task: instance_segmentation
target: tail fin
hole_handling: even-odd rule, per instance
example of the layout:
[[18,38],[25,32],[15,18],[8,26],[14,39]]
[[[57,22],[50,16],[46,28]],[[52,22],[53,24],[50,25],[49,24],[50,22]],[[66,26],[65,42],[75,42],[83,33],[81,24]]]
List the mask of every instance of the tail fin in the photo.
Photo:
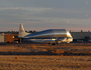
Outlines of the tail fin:
[[24,29],[22,24],[20,24],[19,29],[19,33],[18,37],[22,38],[23,37],[29,34],[30,33],[26,33]]

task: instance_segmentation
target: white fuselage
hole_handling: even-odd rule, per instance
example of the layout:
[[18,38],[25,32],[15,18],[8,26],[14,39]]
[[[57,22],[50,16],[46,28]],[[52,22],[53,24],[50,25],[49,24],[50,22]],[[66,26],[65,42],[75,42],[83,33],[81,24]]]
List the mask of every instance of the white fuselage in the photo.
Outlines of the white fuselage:
[[74,38],[66,38],[62,39],[28,39],[28,41],[38,42],[45,43],[51,43],[49,42],[53,43],[57,43],[56,42],[60,43],[65,42],[69,43],[74,40],[72,39]]
[[59,43],[64,42],[71,43],[69,42],[73,41],[73,39],[70,33],[68,33],[70,32],[64,29],[50,29],[38,32],[34,33],[26,33],[24,29],[22,23],[19,28],[19,36],[17,37],[27,39],[28,41],[39,42],[43,42],[41,43],[45,42],[48,43],[52,42],[53,43],[58,42]]

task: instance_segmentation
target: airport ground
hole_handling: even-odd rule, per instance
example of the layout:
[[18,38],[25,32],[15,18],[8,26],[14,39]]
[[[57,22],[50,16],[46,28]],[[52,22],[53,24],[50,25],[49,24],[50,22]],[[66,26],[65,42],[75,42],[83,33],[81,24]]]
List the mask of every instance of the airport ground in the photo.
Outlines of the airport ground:
[[0,44],[0,70],[91,70],[91,43],[76,43],[64,44],[66,43],[52,45],[48,44],[34,44],[26,43],[28,44],[24,43],[20,43],[22,44]]

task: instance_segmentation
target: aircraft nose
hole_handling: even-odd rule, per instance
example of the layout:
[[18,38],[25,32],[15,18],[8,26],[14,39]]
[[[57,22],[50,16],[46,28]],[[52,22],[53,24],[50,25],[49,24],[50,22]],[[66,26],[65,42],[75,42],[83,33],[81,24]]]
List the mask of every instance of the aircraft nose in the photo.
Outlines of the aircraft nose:
[[70,33],[68,31],[67,33],[67,37],[72,37]]

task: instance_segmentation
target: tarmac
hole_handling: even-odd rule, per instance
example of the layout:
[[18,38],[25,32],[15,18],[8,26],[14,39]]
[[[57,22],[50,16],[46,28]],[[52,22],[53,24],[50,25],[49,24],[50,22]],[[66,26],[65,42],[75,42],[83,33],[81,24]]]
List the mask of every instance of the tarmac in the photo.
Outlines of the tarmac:
[[58,44],[54,43],[53,44],[43,43],[34,43],[28,42],[25,42],[21,43],[0,43],[0,45],[34,45],[47,46],[56,45],[61,46],[65,45],[66,46],[91,46],[91,43],[62,43]]

